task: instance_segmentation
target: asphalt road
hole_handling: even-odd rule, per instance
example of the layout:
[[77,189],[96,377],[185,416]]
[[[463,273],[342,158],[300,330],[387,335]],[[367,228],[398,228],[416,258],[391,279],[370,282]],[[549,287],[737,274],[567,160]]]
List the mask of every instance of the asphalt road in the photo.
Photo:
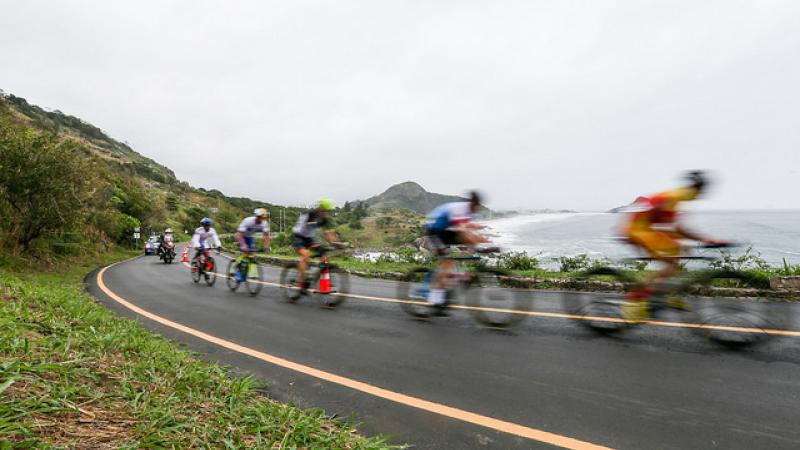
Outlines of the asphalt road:
[[[140,317],[144,325],[208,357],[267,380],[269,396],[305,407],[317,407],[360,423],[361,432],[391,435],[394,442],[407,442],[419,448],[553,448],[552,443],[587,449],[589,444],[626,449],[782,449],[800,449],[800,336],[781,336],[753,349],[733,352],[703,340],[681,327],[645,326],[620,338],[600,338],[563,318],[533,316],[508,333],[481,328],[463,311],[454,311],[450,317],[424,322],[412,320],[395,304],[378,299],[394,297],[395,283],[379,280],[351,279],[351,292],[370,298],[352,298],[335,310],[322,309],[310,298],[293,305],[282,301],[278,288],[266,285],[258,297],[228,290],[221,276],[214,287],[191,283],[189,270],[181,264],[165,265],[152,256],[114,265],[101,275],[106,292],[99,287],[97,272],[87,277],[89,291],[110,309],[129,317]],[[559,311],[562,292],[533,292],[535,311]],[[299,369],[264,361],[264,357],[209,342],[209,336],[300,365]],[[789,329],[800,330],[796,304],[775,304]],[[303,372],[309,367],[350,381],[341,383]],[[119,303],[119,298],[165,320],[144,317]],[[181,332],[165,319],[206,334]],[[266,281],[277,281],[278,270],[266,269]],[[417,402],[397,402],[393,395],[413,397]],[[474,416],[491,420],[476,426]],[[384,394],[370,393],[373,387]]]

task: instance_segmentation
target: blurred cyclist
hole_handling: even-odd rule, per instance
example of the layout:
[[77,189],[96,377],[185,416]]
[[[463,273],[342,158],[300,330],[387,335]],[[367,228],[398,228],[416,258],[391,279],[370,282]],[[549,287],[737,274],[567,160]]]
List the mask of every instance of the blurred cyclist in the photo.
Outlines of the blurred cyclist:
[[[632,321],[644,321],[649,319],[648,299],[658,288],[659,284],[680,271],[681,238],[712,244],[720,244],[724,242],[707,239],[689,231],[678,223],[680,203],[696,200],[710,184],[704,171],[690,171],[685,176],[687,184],[683,187],[645,197],[639,197],[634,203],[635,210],[631,215],[625,229],[625,236],[630,242],[643,250],[654,259],[662,263],[664,267],[646,280],[640,288],[632,290],[627,294],[627,302],[623,305],[622,312],[625,318]],[[679,299],[670,299],[671,306],[681,309],[687,309],[687,305]]]
[[213,248],[219,249],[222,245],[217,233],[215,229],[211,227],[212,221],[210,218],[206,217],[200,221],[202,227],[199,227],[195,230],[191,241],[190,246],[196,249],[194,257],[195,258],[206,249]]
[[301,294],[307,294],[308,284],[305,280],[305,276],[311,257],[311,249],[320,245],[316,239],[317,231],[323,229],[326,239],[334,245],[339,246],[336,234],[330,229],[331,225],[329,218],[330,211],[334,209],[333,201],[329,199],[321,199],[316,207],[301,215],[292,230],[292,245],[296,250],[300,258],[296,282],[300,289]]
[[237,264],[237,269],[235,276],[238,281],[244,281],[245,277],[241,269],[245,262],[245,256],[256,250],[254,235],[257,233],[263,233],[263,246],[268,249],[271,244],[271,239],[269,235],[268,212],[265,208],[256,208],[253,213],[254,215],[243,219],[237,229],[235,236],[237,242],[242,253],[236,260]]
[[436,278],[432,281],[428,299],[431,304],[439,309],[439,314],[444,314],[443,308],[446,304],[446,296],[445,283],[448,275],[452,270],[455,264],[454,260],[442,257],[447,255],[449,247],[455,245],[464,245],[473,248],[480,244],[486,243],[490,241],[476,230],[486,227],[473,222],[473,215],[481,206],[481,198],[478,192],[470,192],[468,201],[446,203],[439,206],[429,213],[424,227],[431,251],[439,257],[437,265]]

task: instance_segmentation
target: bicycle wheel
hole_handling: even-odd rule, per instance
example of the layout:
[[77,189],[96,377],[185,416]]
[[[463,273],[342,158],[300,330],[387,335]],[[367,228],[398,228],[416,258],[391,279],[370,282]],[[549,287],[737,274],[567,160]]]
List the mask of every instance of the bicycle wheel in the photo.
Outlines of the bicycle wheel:
[[347,296],[349,293],[349,275],[341,269],[335,266],[329,266],[329,271],[331,290],[327,293],[323,293],[318,291],[314,294],[321,306],[329,308],[334,308],[346,300]]
[[241,283],[236,279],[235,275],[237,267],[236,260],[232,258],[227,265],[226,276],[226,283],[228,287],[231,291],[236,291]]
[[194,283],[198,283],[200,279],[202,271],[202,267],[200,267],[198,259],[195,258],[192,262],[191,265],[191,274],[192,280]]
[[245,282],[250,296],[256,296],[260,292],[263,287],[262,276],[262,267],[253,260],[249,260],[247,264],[247,274]]
[[430,282],[434,274],[434,270],[427,268],[422,267],[413,269],[404,276],[403,280],[398,283],[397,292],[397,298],[400,302],[400,306],[403,311],[415,318],[424,319],[431,317],[434,312],[427,300],[430,287]]
[[621,332],[636,324],[623,319],[622,312],[622,306],[626,301],[625,297],[626,293],[634,284],[633,278],[627,273],[611,268],[600,267],[581,274],[579,278],[580,288],[587,291],[562,293],[562,300],[565,312],[571,315],[571,318],[581,325],[595,332],[603,334],[613,334]]
[[466,297],[466,303],[473,318],[486,327],[495,328],[508,328],[518,324],[527,317],[526,313],[531,307],[531,292],[502,287],[502,277],[507,276],[505,272],[493,269],[481,269],[470,282]]
[[205,281],[208,286],[212,286],[215,284],[217,275],[216,270],[217,270],[216,263],[214,258],[209,256],[206,261],[206,266],[204,270]]
[[726,298],[716,295],[723,294],[726,288],[743,286],[748,287],[756,285],[754,278],[742,272],[730,271],[705,271],[691,277],[680,289],[680,294],[698,296],[714,296],[694,301],[694,319],[702,326],[694,329],[699,335],[723,346],[738,348],[756,345],[769,339],[772,335],[764,330],[782,328],[780,324],[781,320],[767,302]]
[[280,275],[279,282],[282,295],[285,300],[291,302],[297,301],[301,295],[299,287],[297,285],[297,267],[293,265],[283,268]]

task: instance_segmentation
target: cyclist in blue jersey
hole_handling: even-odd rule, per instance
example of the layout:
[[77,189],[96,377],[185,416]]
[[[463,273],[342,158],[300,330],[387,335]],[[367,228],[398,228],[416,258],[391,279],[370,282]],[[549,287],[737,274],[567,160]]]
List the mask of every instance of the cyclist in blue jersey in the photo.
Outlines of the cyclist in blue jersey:
[[428,298],[430,304],[440,309],[440,314],[444,314],[443,308],[446,304],[446,294],[445,283],[448,275],[452,270],[455,264],[454,260],[442,257],[447,255],[449,247],[455,245],[463,245],[473,248],[480,244],[489,243],[488,239],[476,231],[485,227],[472,221],[473,215],[481,206],[481,198],[479,193],[472,191],[467,201],[445,203],[436,208],[428,214],[424,229],[431,249],[439,258],[435,278],[432,282]]

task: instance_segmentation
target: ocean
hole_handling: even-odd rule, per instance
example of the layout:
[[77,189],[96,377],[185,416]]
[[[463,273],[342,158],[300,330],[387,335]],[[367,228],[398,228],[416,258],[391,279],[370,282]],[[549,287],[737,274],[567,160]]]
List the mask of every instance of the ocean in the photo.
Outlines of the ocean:
[[[533,256],[538,256],[543,264],[550,267],[556,264],[553,258],[586,254],[593,258],[603,258],[616,259],[637,256],[633,248],[615,239],[627,214],[597,213],[542,213],[516,216],[486,221],[494,241],[507,251],[523,251]],[[741,253],[749,246],[771,265],[782,265],[784,259],[791,264],[800,264],[800,210],[782,211],[723,211],[686,213],[683,219],[687,228],[710,238],[728,240],[743,244],[742,248],[733,250],[734,254]]]

